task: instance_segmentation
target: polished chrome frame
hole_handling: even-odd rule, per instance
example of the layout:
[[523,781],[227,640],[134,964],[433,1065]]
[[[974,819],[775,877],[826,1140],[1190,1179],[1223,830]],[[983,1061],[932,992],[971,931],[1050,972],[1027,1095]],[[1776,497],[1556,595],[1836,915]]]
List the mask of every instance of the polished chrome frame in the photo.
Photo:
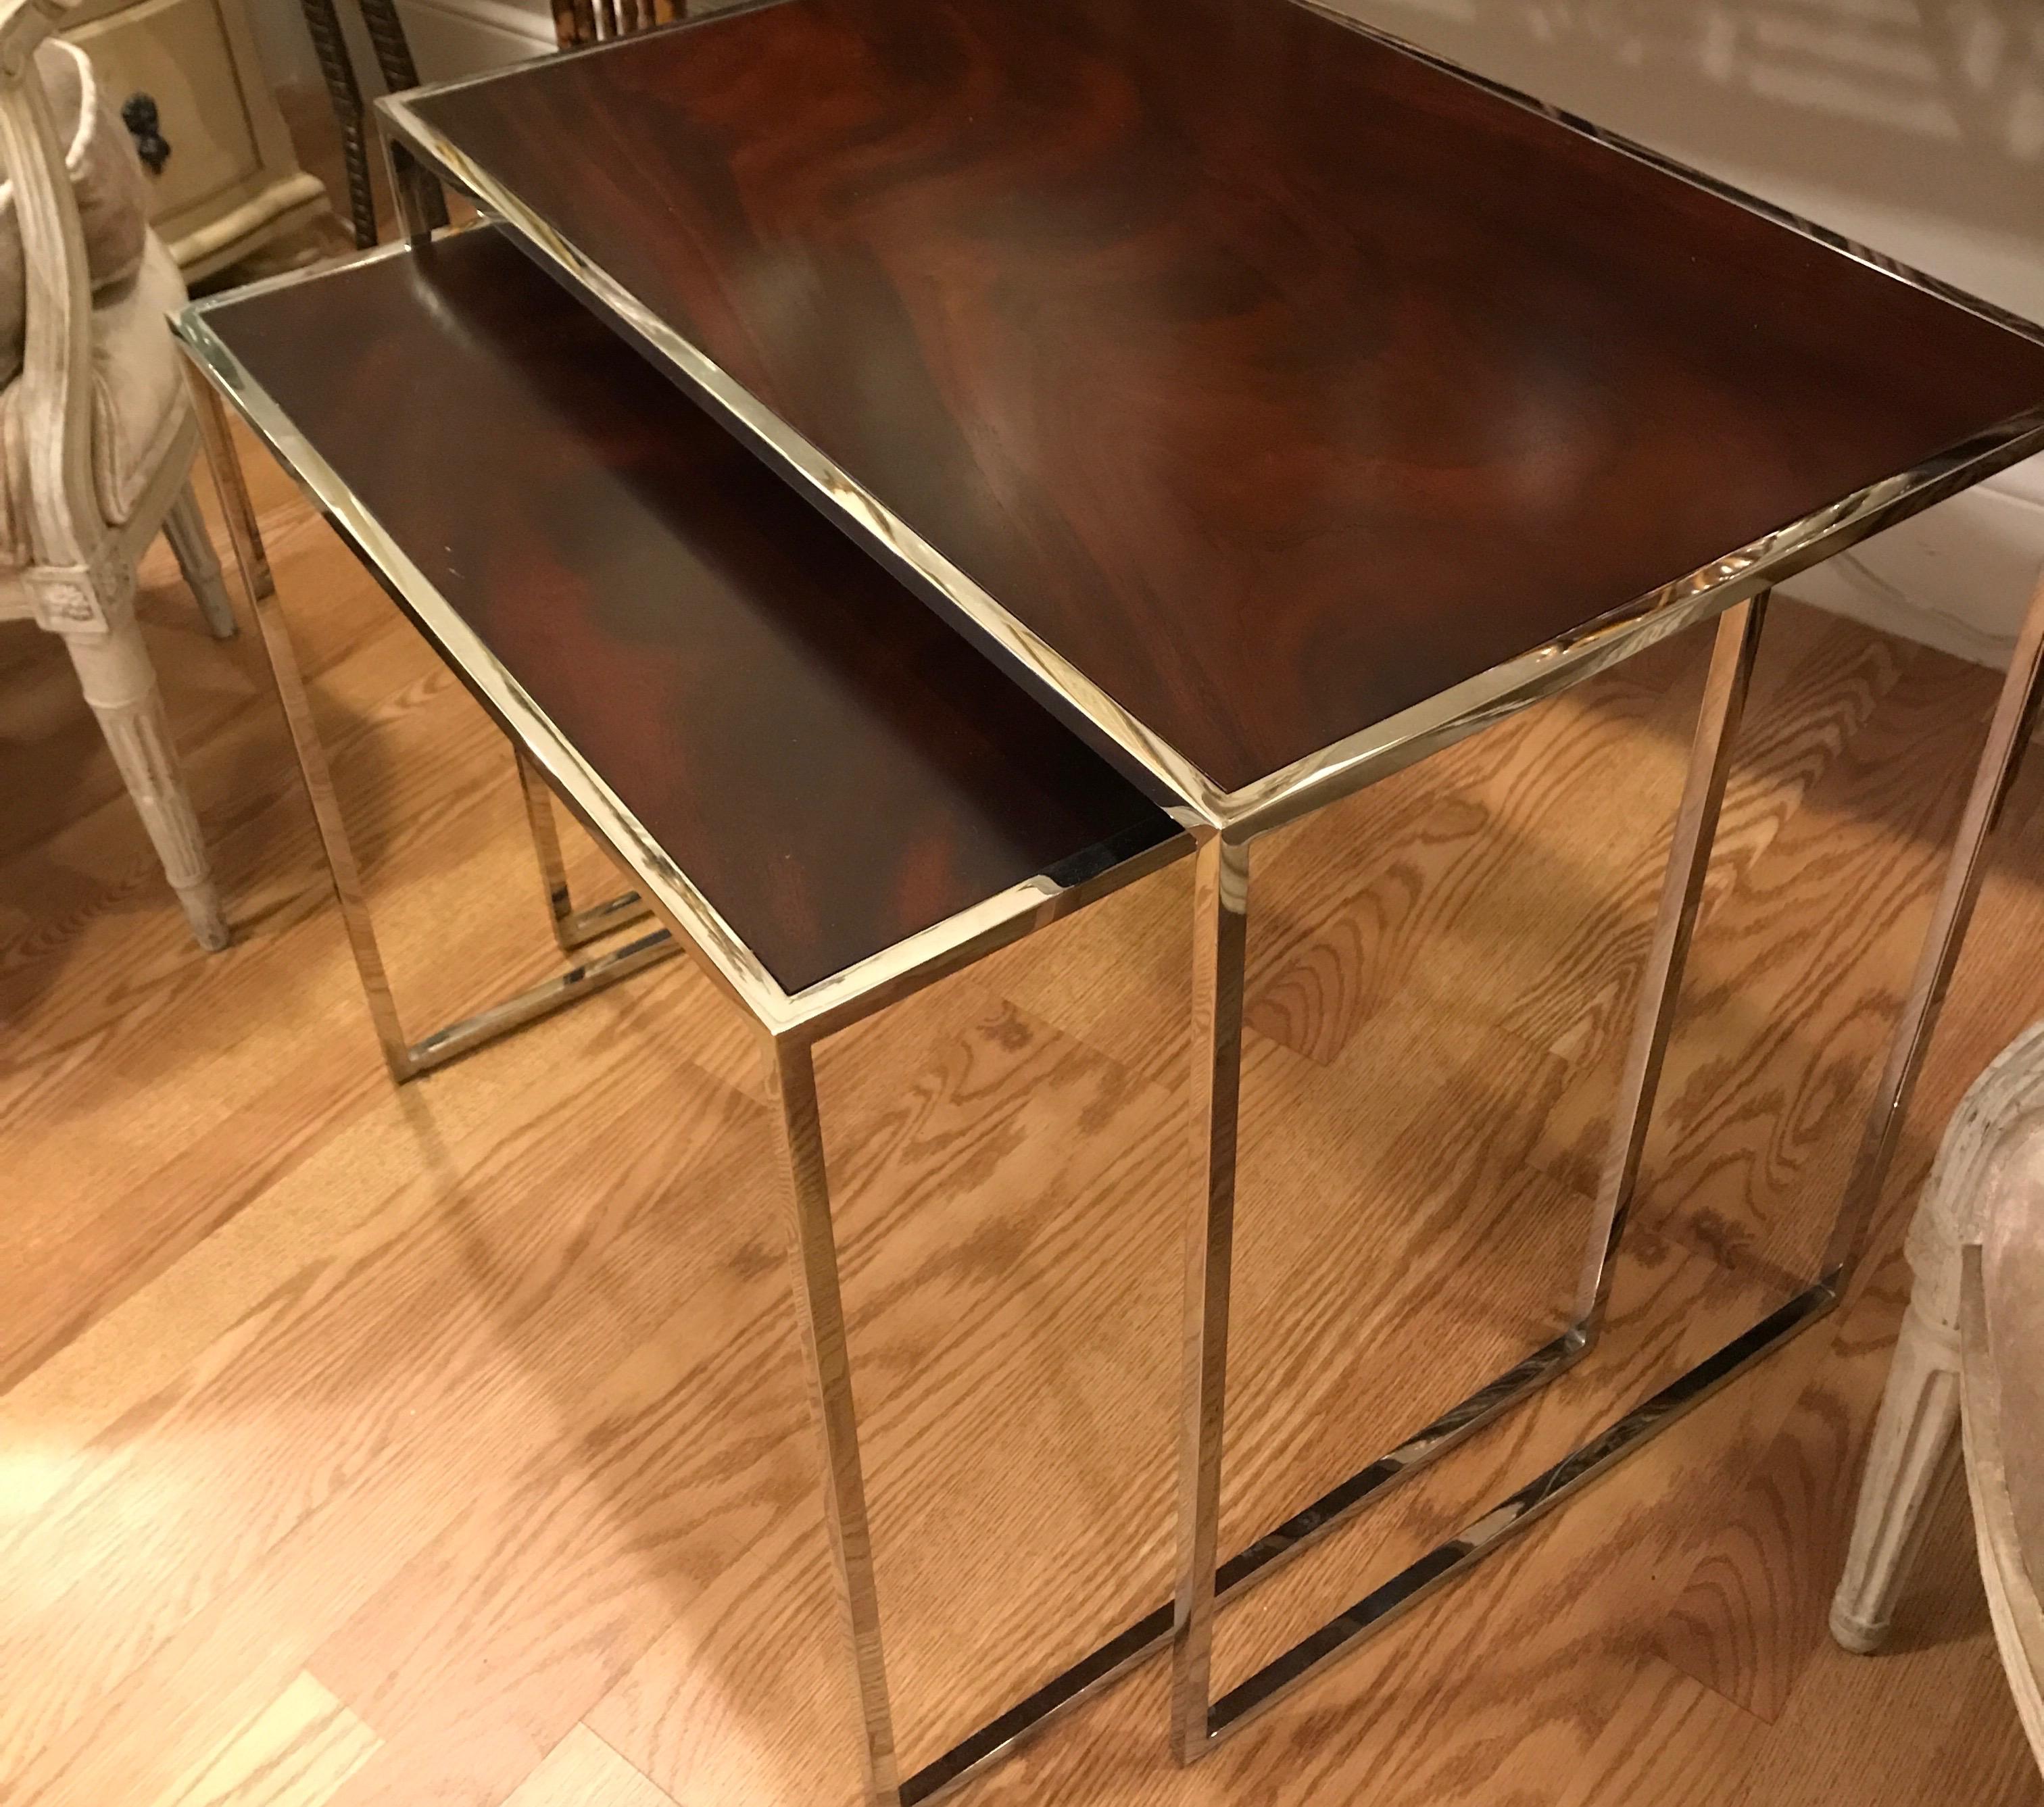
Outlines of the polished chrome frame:
[[[2031,603],[2004,681],[1858,1152],[1815,1275],[1784,1302],[1334,1617],[1215,1700],[1211,1686],[1216,1545],[1224,1426],[1243,953],[1247,930],[1247,843],[1211,835],[1199,848],[1195,949],[1196,1081],[1207,1109],[1194,1132],[1206,1185],[1189,1234],[1181,1460],[1179,1583],[1173,1632],[1171,1741],[1180,1763],[1191,1763],[1343,1653],[1354,1650],[1828,1312],[1851,1280],[1900,1138],[1900,1127],[1984,877],[1986,849],[2044,708],[2044,584]],[[1600,1326],[1635,1187],[1761,628],[1764,595],[1720,620],[1596,1206],[1604,1238],[1577,1287],[1576,1332],[1593,1340]]]
[[530,832],[540,870],[543,892],[556,943],[563,953],[571,953],[650,917],[653,913],[636,890],[628,890],[596,904],[578,909],[573,900],[555,822],[552,796],[538,771],[522,750],[514,745],[513,754]]
[[[1210,1690],[1212,1616],[1230,1571],[1287,1544],[1282,1527],[1221,1569],[1216,1549],[1250,846],[1254,836],[1333,802],[1701,620],[1725,612],[1655,931],[1654,966],[1642,991],[1596,1209],[1599,1227],[1567,1332],[1301,1514],[1301,1543],[1567,1366],[1596,1334],[1627,1217],[1766,595],[1775,585],[2044,447],[2044,408],[2031,409],[1781,528],[1570,633],[1232,792],[1225,791],[932,547],[420,115],[414,103],[432,90],[381,102],[386,127],[513,229],[540,260],[592,297],[820,505],[846,516],[917,589],[955,611],[993,650],[1184,804],[1178,816],[1201,834],[1195,926],[1197,1151],[1204,1179],[1189,1237],[1178,1587],[1174,1615],[1173,1743],[1188,1762],[1340,1652],[1362,1641],[1829,1309],[1856,1257],[1977,884],[1979,849],[2009,777],[2020,742],[1999,716],[1946,896],[1941,900],[1858,1168],[1841,1205],[1819,1276],[1792,1299],[1333,1622],[1215,1702]],[[1854,243],[1530,98],[1304,0],[1314,10],[1904,282],[2034,340],[2037,327]],[[2038,653],[2019,654],[2004,702],[2027,721],[2035,713]]]
[[[441,138],[413,109],[423,97],[489,75],[378,102],[386,130],[469,195],[547,266],[605,309],[814,500],[850,517],[891,569],[953,611],[1069,717],[1088,723],[1174,799],[1174,815],[1198,834],[1195,1099],[1204,1178],[1189,1246],[1179,1572],[1175,1601],[1154,1610],[921,1771],[900,1778],[895,1755],[809,1050],[816,1038],[1075,905],[1077,895],[1027,886],[794,999],[778,996],[678,873],[505,676],[474,673],[440,639],[432,606],[407,595],[419,577],[399,554],[385,585],[532,750],[543,777],[639,878],[653,910],[702,954],[711,975],[766,1029],[842,1592],[851,1625],[870,1792],[883,1801],[935,1798],[986,1767],[1169,1640],[1174,1647],[1173,1741],[1181,1761],[1195,1758],[1816,1320],[1838,1298],[1862,1237],[1978,884],[1978,850],[2010,780],[2044,668],[2044,601],[2034,608],[1853,1184],[1835,1225],[1822,1273],[1781,1306],[1216,1702],[1210,1697],[1214,1609],[1385,1490],[1559,1374],[1590,1348],[1603,1320],[1768,593],[1780,581],[2044,447],[2044,407],[2027,412],[1870,485],[1562,637],[1232,792],[1220,790],[618,284]],[[1570,1326],[1531,1355],[1224,1563],[1216,1561],[1249,848],[1254,837],[1358,790],[1689,627],[1723,614]],[[2036,329],[1810,224],[1424,53],[1412,52],[1880,269],[2029,336]],[[187,316],[186,340],[288,465],[309,450],[216,366],[202,321]],[[375,525],[300,472],[300,479],[375,568]]]
[[[229,509],[229,529],[325,856],[335,895],[381,1052],[394,1081],[402,1084],[500,1038],[680,951],[664,927],[585,961],[540,983],[414,1041],[406,1034],[384,963],[355,857],[305,686],[302,666],[267,567],[258,565],[256,544]],[[644,917],[635,892],[578,913],[571,905],[550,814],[542,819],[537,808],[551,808],[543,789],[536,804],[531,769],[521,753],[518,765],[557,939],[566,951]],[[240,469],[217,393],[194,367],[191,385],[210,461],[217,471]]]
[[[1106,870],[1073,880],[1052,872],[1019,883],[879,953],[793,993],[785,989],[512,675],[506,670],[213,331],[208,316],[257,292],[331,274],[297,271],[189,305],[175,323],[178,336],[207,382],[233,406],[526,758],[555,796],[590,831],[632,880],[643,901],[692,953],[713,981],[770,1034],[825,1035],[857,1021],[1175,858],[1185,848],[1174,838],[1141,850],[1107,850]],[[402,242],[366,254],[355,263],[411,254]]]
[[[841,515],[904,581],[962,618],[982,645],[1034,684],[1066,718],[1086,725],[1156,786],[1181,823],[1239,836],[1278,827],[1336,800],[1786,579],[2044,448],[2044,405],[2027,410],[1777,529],[1583,626],[1232,791],[1224,789],[789,425],[572,241],[420,115],[418,102],[517,72],[465,76],[377,100],[379,129],[498,220],[544,265],[601,307],[624,332],[752,442],[767,461],[820,506]],[[2044,329],[1810,222],[1570,115],[1307,0],[1296,0],[1310,10],[1800,233],[1835,251],[2035,340]],[[749,6],[663,28],[669,32],[713,29]],[[586,47],[574,55],[630,54],[630,38]]]
[[[250,293],[248,289],[190,306],[176,322],[215,467],[240,478],[222,398],[232,404],[436,650],[492,715],[511,743],[550,920],[558,943],[569,951],[655,915],[666,925],[418,1043],[403,1033],[288,626],[267,586],[256,601],[259,626],[378,1042],[394,1078],[405,1081],[686,947],[753,1023],[764,1044],[794,1270],[793,1295],[822,1449],[826,1507],[849,1634],[868,1797],[886,1807],[916,1807],[962,1783],[1164,1641],[1169,1606],[1081,1661],[915,1773],[902,1778],[897,1759],[813,1062],[816,1042],[1001,946],[1166,865],[1190,850],[1186,836],[1097,850],[1076,864],[1085,877],[1042,874],[801,992],[784,992],[414,566],[209,326],[206,316]],[[636,883],[636,889],[582,910],[573,905],[552,810],[564,801]],[[229,509],[230,535],[253,594],[260,565],[252,518]],[[318,278],[322,272],[295,272],[259,286],[263,289]],[[410,253],[409,242],[366,254],[350,263]]]
[[[1515,1510],[1496,1508],[1454,1545],[1430,1553],[1374,1595],[1214,1704],[1211,1682],[1219,1530],[1232,1253],[1243,980],[1248,934],[1251,834],[1204,835],[1197,854],[1195,902],[1193,1129],[1200,1186],[1187,1239],[1178,1583],[1173,1630],[1172,1743],[1181,1762],[1201,1755],[1214,1739],[1493,1548],[1510,1525],[1546,1509],[1565,1490],[1551,1483]],[[1314,1537],[1450,1448],[1586,1353],[1600,1333],[1658,1081],[1764,619],[1765,595],[1736,605],[1720,619],[1677,815],[1571,1322],[1559,1337],[1326,1495],[1339,1510],[1309,1513]],[[1568,1468],[1571,1488],[1616,1457],[1609,1452]]]
[[446,229],[450,224],[444,191],[440,181],[386,130],[382,128],[380,120],[378,135],[390,190],[399,240],[413,247],[428,241],[436,232]]
[[1904,1117],[1963,945],[1985,874],[1988,848],[2044,708],[2044,582],[2038,584],[2019,634],[1955,838],[1954,845],[1869,1117],[1867,1127],[1823,1260],[1826,1271],[1842,1283],[1852,1272],[1896,1151]]
[[[428,89],[379,102],[383,126],[512,230],[540,262],[594,300],[817,504],[848,517],[893,570],[963,623],[1070,718],[1089,725],[1180,804],[1173,813],[1201,836],[1195,928],[1197,1150],[1205,1180],[1189,1234],[1179,1572],[1174,1632],[1173,1740],[1182,1761],[1483,1553],[1829,1307],[1878,1187],[1882,1159],[1871,1147],[1833,1232],[1837,1259],[1796,1299],[1688,1374],[1354,1611],[1214,1705],[1210,1699],[1212,1622],[1216,1600],[1296,1548],[1569,1366],[1596,1334],[1636,1174],[1765,598],[1775,585],[2044,448],[2044,406],[2027,410],[1785,526],[1576,630],[1234,791],[1225,791],[956,566],[419,114]],[[1657,971],[1648,975],[1628,1059],[1574,1322],[1558,1337],[1222,1567],[1216,1560],[1249,845],[1255,836],[1323,808],[1716,615],[1726,614],[1656,931]],[[2034,340],[2037,328],[1852,242],[1508,89],[1366,29],[1364,33],[1876,269]],[[1934,942],[1953,957],[1963,916],[1949,913]],[[1921,1047],[1896,1057],[1911,1074]],[[1155,1615],[1124,1637],[1139,1640]]]

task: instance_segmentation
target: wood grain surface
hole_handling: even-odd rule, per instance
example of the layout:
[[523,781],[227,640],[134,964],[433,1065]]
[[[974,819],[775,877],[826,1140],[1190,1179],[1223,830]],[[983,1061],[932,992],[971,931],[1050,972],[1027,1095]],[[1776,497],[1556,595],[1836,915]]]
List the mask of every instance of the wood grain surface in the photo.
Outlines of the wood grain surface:
[[797,992],[1039,873],[1092,875],[1176,832],[1158,811],[772,477],[528,260],[487,230],[217,308],[208,323],[392,539],[648,831],[654,852],[685,872],[788,992]]
[[[707,982],[678,961],[402,1091],[382,1076],[258,648],[204,639],[166,558],[146,570],[143,611],[240,938],[227,955],[190,951],[60,650],[26,629],[0,639],[0,1796],[10,1807],[851,1807],[854,1744],[769,1144],[748,1033]],[[1239,1542],[1537,1338],[1566,1299],[1706,647],[1688,638],[1258,846],[1270,904],[1254,948],[1227,1537]],[[1162,1673],[1153,1666],[962,1798],[1002,1807],[2041,1807],[1993,1652],[1958,1500],[1948,1502],[1892,1655],[1838,1653],[1821,1634],[1838,1512],[1848,1501],[1900,1305],[1894,1247],[1942,1117],[1987,1057],[2044,1007],[2044,773],[2026,781],[2003,842],[1862,1286],[1841,1315],[1742,1381],[1393,1634],[1180,1773],[1168,1762]],[[911,1761],[1162,1596],[1169,1577],[1183,1128],[1186,873],[1181,865],[821,1048],[822,1090],[892,1662]],[[1223,1613],[1224,1682],[1487,1502],[1775,1298],[1833,1195],[1996,681],[1990,674],[1795,607],[1777,604],[1606,1343],[1566,1383]],[[258,455],[250,458],[281,588],[303,644],[395,980],[423,1024],[544,972],[555,959],[501,740],[325,529]],[[615,881],[578,841],[571,860],[585,896]]]
[[1225,791],[1241,786],[1625,604],[2044,401],[2044,348],[1603,143],[1286,0],[790,0],[470,84],[417,104],[427,125],[972,580]]

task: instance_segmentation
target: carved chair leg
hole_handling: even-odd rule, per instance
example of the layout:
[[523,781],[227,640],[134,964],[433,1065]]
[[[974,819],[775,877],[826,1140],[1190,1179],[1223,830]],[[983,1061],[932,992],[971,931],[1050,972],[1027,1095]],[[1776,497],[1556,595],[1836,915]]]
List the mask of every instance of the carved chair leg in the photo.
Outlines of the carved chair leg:
[[1979,1239],[1983,1211],[2011,1166],[2030,1157],[2044,1128],[2044,1022],[2017,1037],[1971,1085],[1948,1126],[1908,1232],[1906,1252],[1914,1276],[1911,1296],[1871,1444],[1847,1558],[1830,1616],[1833,1635],[1848,1650],[1869,1652],[1884,1642],[1898,1594],[1916,1553],[1931,1504],[1958,1455],[1961,1249]]
[[232,638],[236,631],[236,623],[222,581],[221,566],[206,529],[193,485],[188,478],[164,520],[163,529],[186,581],[196,597],[209,631],[217,639]]
[[1934,1502],[1952,1471],[1958,1455],[1960,1403],[1958,1323],[1943,1322],[1931,1302],[1940,1288],[1915,1286],[1896,1345],[1862,1484],[1846,1562],[1830,1612],[1833,1637],[1848,1651],[1869,1654],[1886,1642],[1896,1604],[1915,1562]]
[[110,611],[111,625],[106,632],[66,634],[66,643],[87,701],[97,716],[134,802],[201,946],[212,951],[224,949],[230,938],[194,814],[172,746],[155,675],[130,605]]

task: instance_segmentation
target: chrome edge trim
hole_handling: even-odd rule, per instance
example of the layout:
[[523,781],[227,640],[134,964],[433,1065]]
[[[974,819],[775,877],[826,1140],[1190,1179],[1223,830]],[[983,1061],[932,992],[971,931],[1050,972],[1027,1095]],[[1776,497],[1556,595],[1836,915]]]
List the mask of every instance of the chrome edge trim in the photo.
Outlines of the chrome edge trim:
[[2044,402],[1931,456],[1907,472],[1881,480],[1559,638],[1399,713],[1231,794],[1224,800],[1236,832],[1262,833],[1354,792],[1531,705],[1554,696],[1663,639],[1759,593],[2044,448]]
[[[402,239],[365,250],[349,250],[303,267],[288,270],[188,301],[173,320],[186,313],[203,312],[252,298],[356,266],[376,263],[408,251],[411,247]],[[481,221],[472,221],[448,228],[451,233],[474,230]]]
[[1192,851],[1192,838],[1180,830],[1139,844],[1108,843],[1101,850],[1113,856],[1106,869],[1070,884],[1046,874],[1031,878],[794,995],[790,1003],[805,1036],[818,1040],[1031,933],[1174,862]]
[[1005,654],[1102,731],[1147,772],[1192,806],[1194,815],[1183,824],[1221,825],[1225,793],[1046,642],[1009,614],[992,597],[687,340],[418,116],[409,104],[415,95],[384,97],[375,103],[387,125],[443,176],[507,227],[578,289],[592,297],[669,365],[693,392],[773,453],[783,466],[980,629]]
[[[1773,531],[1578,628],[1231,792],[1222,788],[765,405],[416,113],[411,103],[445,89],[378,99],[386,126],[671,367],[686,387],[766,448],[782,466],[986,637],[996,650],[1185,802],[1181,823],[1245,835],[1282,825],[1552,695],[2044,449],[2044,402]],[[2034,340],[2044,330],[1648,151],[1343,17],[1316,0],[1295,0],[1310,11],[1512,100],[1796,230],[1831,249]]]
[[[1036,926],[1151,872],[1185,850],[1183,837],[1170,835],[1075,886],[1043,874],[1002,892],[793,996],[786,989],[414,564],[217,335],[206,317],[255,291],[253,286],[189,304],[172,321],[174,332],[204,374],[230,402],[511,737],[539,765],[550,787],[636,877],[666,923],[697,957],[713,980],[770,1034],[816,1038],[882,1008]],[[352,262],[316,271],[291,273],[261,285],[264,290],[324,277]],[[405,252],[401,244],[366,253],[365,262]]]

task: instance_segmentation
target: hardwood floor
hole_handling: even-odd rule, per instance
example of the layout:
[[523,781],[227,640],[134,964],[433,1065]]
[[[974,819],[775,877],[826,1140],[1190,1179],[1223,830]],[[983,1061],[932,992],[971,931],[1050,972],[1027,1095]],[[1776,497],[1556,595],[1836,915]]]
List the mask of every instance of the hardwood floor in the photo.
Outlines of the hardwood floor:
[[[399,1092],[384,1080],[253,635],[217,647],[159,556],[144,612],[239,938],[213,958],[191,948],[54,642],[21,628],[0,650],[0,1797],[13,1807],[645,1807],[851,1802],[853,1742],[754,1049],[736,1016],[680,961]],[[1243,1542],[1550,1332],[1570,1285],[1706,646],[1693,635],[1259,846],[1226,1537]],[[1846,1307],[1489,1566],[1186,1773],[1164,1756],[1162,1671],[1153,1664],[963,1797],[1000,1804],[1399,1803],[2044,1802],[1994,1659],[1961,1498],[1946,1502],[1893,1654],[1848,1658],[1822,1632],[1859,1458],[1904,1295],[1899,1234],[1938,1129],[1968,1080],[2044,1003],[2044,767],[2020,786],[1863,1281]],[[1162,1598],[1169,1579],[1188,877],[1181,867],[827,1044],[820,1068],[893,1678],[912,1763]],[[1778,1299],[1828,1218],[1996,682],[1993,675],[1785,603],[1771,623],[1608,1338],[1585,1367],[1221,1617],[1224,1686]],[[502,744],[349,558],[252,447],[249,470],[359,838],[399,996],[415,1032],[547,969],[551,950]]]

